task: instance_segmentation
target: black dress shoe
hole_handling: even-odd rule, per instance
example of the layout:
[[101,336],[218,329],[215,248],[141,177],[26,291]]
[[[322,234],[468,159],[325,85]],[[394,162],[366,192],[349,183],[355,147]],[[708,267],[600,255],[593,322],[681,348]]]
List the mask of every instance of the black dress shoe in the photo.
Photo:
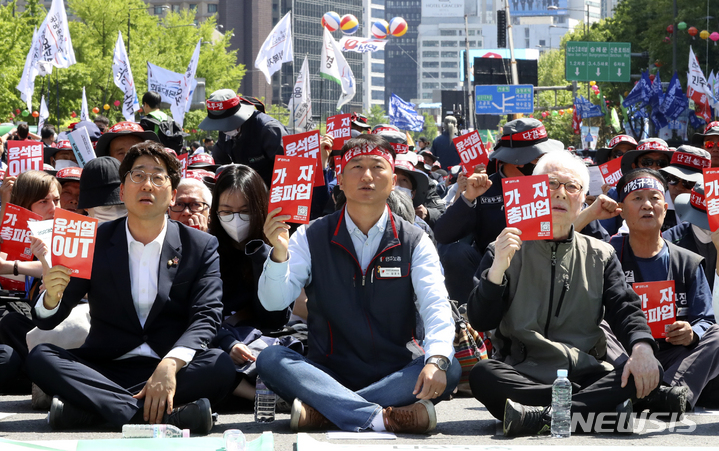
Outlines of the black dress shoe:
[[639,411],[647,409],[652,413],[657,413],[667,417],[675,416],[677,420],[681,419],[687,408],[688,388],[685,386],[659,386],[646,397],[637,401],[635,410]]
[[510,399],[506,399],[503,423],[503,432],[505,436],[512,437],[538,435],[549,434],[551,431],[551,407],[529,406],[525,406]]
[[197,434],[205,435],[209,433],[213,426],[213,418],[209,400],[205,398],[201,398],[198,400],[187,404],[174,409],[171,414],[165,414],[163,418],[163,423],[167,424],[171,424],[181,429],[189,429],[192,433]]
[[65,403],[55,396],[52,401],[48,418],[48,423],[53,430],[58,430],[75,429],[94,426],[98,425],[102,423],[102,419],[93,413],[77,408],[71,404]]

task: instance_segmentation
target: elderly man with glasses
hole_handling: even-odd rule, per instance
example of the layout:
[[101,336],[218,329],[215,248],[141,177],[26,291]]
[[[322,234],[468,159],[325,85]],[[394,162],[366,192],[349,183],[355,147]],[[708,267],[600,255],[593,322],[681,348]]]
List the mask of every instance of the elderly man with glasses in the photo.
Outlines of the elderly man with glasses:
[[169,218],[204,232],[208,230],[209,207],[212,202],[212,195],[208,187],[197,179],[182,179],[177,188],[177,194],[174,201],[170,205],[168,212]]

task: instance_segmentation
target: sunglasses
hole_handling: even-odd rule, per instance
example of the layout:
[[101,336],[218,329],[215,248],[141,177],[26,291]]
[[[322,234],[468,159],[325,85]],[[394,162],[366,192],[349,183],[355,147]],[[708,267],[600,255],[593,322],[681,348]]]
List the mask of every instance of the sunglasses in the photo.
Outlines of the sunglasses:
[[695,187],[695,182],[692,182],[687,180],[681,179],[675,176],[667,174],[665,174],[665,177],[669,185],[675,186],[680,183],[681,183],[682,187],[687,190],[691,190]]
[[669,165],[669,161],[665,159],[664,159],[641,158],[639,161],[640,167],[647,168],[655,165],[661,168],[667,167]]
[[704,147],[704,148],[708,150],[713,148],[715,147],[719,148],[719,143],[716,143],[712,141],[707,141],[703,143]]
[[611,154],[611,157],[614,158],[621,158],[626,153],[620,150],[613,150]]

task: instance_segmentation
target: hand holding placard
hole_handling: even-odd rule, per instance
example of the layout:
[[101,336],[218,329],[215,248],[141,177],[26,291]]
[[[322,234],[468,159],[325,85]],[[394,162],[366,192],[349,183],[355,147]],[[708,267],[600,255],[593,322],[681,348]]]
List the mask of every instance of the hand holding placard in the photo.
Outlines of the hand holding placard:
[[502,179],[502,185],[506,218],[508,227],[516,227],[522,231],[522,240],[526,241],[530,240],[549,239],[553,238],[552,215],[549,188],[549,179],[547,174],[542,175],[526,176]]
[[72,276],[77,278],[90,279],[91,274],[98,220],[63,210],[58,208],[55,212],[51,249],[53,261],[57,264],[72,268]]

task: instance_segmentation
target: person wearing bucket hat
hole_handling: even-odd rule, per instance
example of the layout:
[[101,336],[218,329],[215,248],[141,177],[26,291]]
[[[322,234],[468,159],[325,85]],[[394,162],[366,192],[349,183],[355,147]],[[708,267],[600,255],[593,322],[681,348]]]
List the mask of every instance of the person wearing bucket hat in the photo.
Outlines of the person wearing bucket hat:
[[709,152],[710,152],[712,160],[712,167],[719,167],[719,121],[713,121],[706,126],[703,133],[695,133],[692,137],[692,145],[703,148]]
[[[207,117],[200,123],[199,128],[206,131],[219,131],[220,135],[216,144],[211,150],[215,162],[220,165],[232,163],[244,164],[256,170],[269,188],[271,184],[271,179],[275,156],[284,154],[282,143],[282,137],[289,134],[285,126],[270,116],[256,109],[253,105],[239,97],[235,92],[229,89],[222,89],[212,93],[207,102]],[[205,150],[210,153],[210,148]]]
[[660,169],[660,173],[664,176],[668,184],[668,192],[673,203],[679,194],[690,193],[695,183],[703,179],[703,168],[711,168],[711,158],[708,152],[699,148],[687,145],[682,145],[673,152],[669,166]]
[[116,158],[108,156],[102,156],[89,161],[83,169],[80,179],[80,195],[77,208],[86,210],[89,216],[97,219],[102,223],[114,220],[127,215],[127,210],[120,197],[120,189],[121,181],[119,173],[120,162]]
[[206,153],[201,153],[189,157],[188,162],[188,170],[204,169],[211,172],[215,172],[221,165],[216,164],[212,156]]
[[623,175],[636,168],[649,168],[658,170],[669,165],[672,156],[672,152],[664,140],[657,138],[649,138],[639,142],[636,149],[625,152],[621,161],[621,168]]
[[76,167],[68,167],[57,171],[55,176],[61,185],[60,198],[60,205],[62,209],[80,214],[85,214],[84,210],[78,208],[80,192],[80,181],[82,172],[82,168]]
[[627,152],[631,150],[635,150],[638,144],[634,138],[628,135],[617,135],[611,139],[608,147],[598,149],[595,156],[595,160],[597,165],[603,164],[616,158],[620,158]]
[[137,123],[127,121],[123,121],[116,124],[109,128],[106,133],[102,134],[99,139],[95,148],[95,153],[97,157],[109,156],[114,158],[121,162],[131,146],[148,140],[160,143],[159,137],[152,131],[146,131]]
[[[610,243],[614,248],[628,283],[644,283],[662,281],[674,281],[673,292],[670,296],[669,323],[663,328],[661,336],[654,334],[657,350],[654,354],[664,369],[663,382],[677,392],[685,392],[686,409],[693,409],[708,382],[719,376],[719,328],[715,323],[711,291],[701,264],[702,257],[665,240],[661,234],[662,219],[667,207],[664,196],[666,184],[660,172],[649,169],[638,169],[623,175],[617,184],[623,216],[629,228],[629,235],[613,237]],[[636,411],[646,408],[653,412],[660,411],[652,405],[655,399],[651,396],[636,402]],[[651,325],[653,306],[648,314]],[[719,392],[709,394],[717,398]],[[680,404],[679,408],[683,411],[685,406]]]
[[52,166],[58,171],[70,167],[79,167],[75,154],[72,149],[70,141],[66,140],[56,142],[53,146],[46,146],[44,149],[44,162]]
[[367,132],[372,128],[367,122],[367,116],[354,112],[351,115],[350,122],[351,126],[351,130],[355,130],[361,133]]

